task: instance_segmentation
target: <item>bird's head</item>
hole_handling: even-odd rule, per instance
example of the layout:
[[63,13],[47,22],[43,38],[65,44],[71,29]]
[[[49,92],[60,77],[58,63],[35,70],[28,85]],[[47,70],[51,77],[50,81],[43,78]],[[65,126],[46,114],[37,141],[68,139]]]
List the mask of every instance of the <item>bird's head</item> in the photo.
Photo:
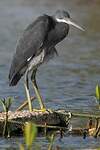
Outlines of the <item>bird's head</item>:
[[73,21],[70,17],[69,13],[63,10],[57,10],[54,15],[54,17],[58,23],[59,22],[66,23],[66,24],[71,25],[83,31],[85,30],[74,22]]

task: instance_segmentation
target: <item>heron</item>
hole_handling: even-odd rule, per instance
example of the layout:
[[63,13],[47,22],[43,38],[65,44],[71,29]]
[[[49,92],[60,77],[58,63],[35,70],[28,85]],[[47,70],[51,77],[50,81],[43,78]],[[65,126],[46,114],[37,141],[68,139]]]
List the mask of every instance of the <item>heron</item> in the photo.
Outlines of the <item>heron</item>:
[[30,24],[28,26],[23,32],[23,33],[18,42],[15,53],[13,57],[9,73],[9,86],[13,86],[17,85],[17,84],[23,75],[24,75],[24,85],[26,93],[26,95],[28,103],[29,110],[30,112],[33,111],[32,104],[30,97],[29,84],[29,73],[31,73],[31,79],[34,91],[38,100],[40,106],[40,110],[42,111],[47,109],[46,108],[43,102],[38,86],[36,80],[36,73],[39,66],[50,59],[51,58],[56,54],[57,54],[57,50],[56,50],[55,46],[67,36],[69,31],[69,25],[75,26],[77,28],[83,31],[84,31],[84,29],[73,21],[72,20],[68,12],[64,10],[58,10],[53,14],[55,15],[50,15],[44,14],[40,16],[34,21]]

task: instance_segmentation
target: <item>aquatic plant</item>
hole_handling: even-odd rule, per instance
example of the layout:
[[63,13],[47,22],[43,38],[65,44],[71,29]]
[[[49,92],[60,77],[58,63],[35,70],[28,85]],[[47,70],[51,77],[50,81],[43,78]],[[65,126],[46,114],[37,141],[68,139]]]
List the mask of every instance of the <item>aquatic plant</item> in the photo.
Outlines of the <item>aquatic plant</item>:
[[23,132],[24,130],[23,137],[24,135],[25,146],[22,144],[20,144],[20,150],[25,150],[26,147],[27,149],[28,150],[32,150],[32,144],[36,137],[37,133],[37,128],[35,124],[30,122],[26,122],[28,123],[25,123],[24,129]]
[[100,87],[97,83],[96,88],[96,97],[97,101],[99,104],[100,106]]
[[6,98],[2,99],[0,99],[0,102],[2,106],[5,113],[5,119],[3,131],[3,136],[6,137],[10,137],[10,133],[8,119],[8,112],[11,106],[13,99],[14,98],[9,97],[8,98],[4,99]]

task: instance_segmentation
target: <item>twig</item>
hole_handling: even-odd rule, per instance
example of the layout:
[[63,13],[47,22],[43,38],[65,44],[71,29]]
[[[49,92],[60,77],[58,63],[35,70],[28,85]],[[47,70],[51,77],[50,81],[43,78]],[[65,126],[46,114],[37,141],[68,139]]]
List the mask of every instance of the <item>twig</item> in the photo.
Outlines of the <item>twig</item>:
[[[71,117],[76,117],[89,118],[99,119],[100,117],[100,115],[96,115],[84,113],[77,113],[71,112],[73,113],[70,112],[71,113]],[[54,112],[59,113],[57,114],[61,115],[59,114],[64,115],[69,117],[69,112],[65,111],[66,110],[58,110]]]
[[[26,100],[25,99],[24,103],[19,106],[16,110],[16,111],[20,111],[28,105],[28,101]],[[31,101],[33,101],[35,98],[36,97],[31,97]]]
[[69,128],[65,127],[56,126],[48,125],[36,124],[37,127],[46,128],[57,129],[61,129],[65,130]]
[[100,130],[100,125],[99,125],[94,135],[94,136],[96,139],[99,134]]
[[78,113],[72,113],[73,118],[74,117],[78,117],[91,118],[99,119],[100,117],[100,115],[85,114],[84,112],[84,114]]

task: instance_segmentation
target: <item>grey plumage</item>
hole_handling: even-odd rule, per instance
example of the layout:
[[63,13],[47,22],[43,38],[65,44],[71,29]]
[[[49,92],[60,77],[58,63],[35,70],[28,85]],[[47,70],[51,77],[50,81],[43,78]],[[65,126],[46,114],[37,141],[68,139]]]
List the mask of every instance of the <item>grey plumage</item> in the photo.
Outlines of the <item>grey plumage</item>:
[[46,109],[39,91],[36,81],[36,73],[38,66],[40,66],[43,62],[47,61],[53,57],[57,52],[55,48],[56,44],[63,40],[65,38],[69,31],[69,24],[74,26],[82,30],[83,30],[81,27],[76,24],[71,20],[69,14],[65,11],[61,10],[59,10],[52,16],[44,15],[39,17],[32,23],[27,27],[19,41],[17,45],[15,54],[14,54],[10,70],[9,75],[9,85],[11,86],[15,86],[23,75],[25,74],[24,83],[24,85],[28,102],[29,110],[30,112],[33,111],[32,104],[30,96],[29,86],[28,75],[29,72],[32,71],[31,78],[32,84],[36,95],[40,105],[40,109],[44,111]]
[[[69,31],[69,24],[73,25],[82,30],[84,30],[76,24],[70,21],[70,16],[67,12],[62,10],[63,11],[58,10],[53,16],[44,15],[39,17],[33,22],[25,29],[23,34],[18,43],[12,62],[9,74],[9,85],[11,85],[12,86],[17,84],[21,77],[25,72],[29,66],[30,62],[41,54],[44,49],[44,56],[43,63],[45,59],[46,60],[47,60],[56,54],[57,54],[57,52],[55,48],[55,45],[65,38]],[[38,62],[37,62],[38,65],[42,63]]]
[[43,44],[44,39],[45,41],[47,31],[48,29],[48,20],[46,16],[42,16],[40,17],[34,22],[30,25],[28,27],[24,32],[18,43],[16,50],[16,53],[14,55],[11,66],[9,75],[10,85],[14,85],[17,84],[17,80],[19,80],[23,74],[20,74],[21,69],[26,68],[26,69],[23,70],[26,70],[29,62],[27,62],[28,58],[32,57],[31,60],[34,56],[35,57],[41,53]]
[[[46,15],[38,17],[36,21],[31,24],[27,27],[19,41],[16,49],[16,53],[14,55],[11,66],[9,74],[9,85],[13,86],[17,84],[21,77],[25,72],[27,68],[29,63],[28,59],[31,58],[30,61],[34,58],[38,56],[42,51],[44,48],[45,52],[45,60],[49,60],[47,59],[50,58],[55,54],[57,54],[57,52],[55,48],[54,47],[57,41],[54,39],[53,41],[51,38],[52,34],[55,38],[56,35],[54,31],[55,27],[55,23],[52,18]],[[21,70],[25,70],[23,72],[23,74]],[[52,27],[50,26],[52,23]]]

